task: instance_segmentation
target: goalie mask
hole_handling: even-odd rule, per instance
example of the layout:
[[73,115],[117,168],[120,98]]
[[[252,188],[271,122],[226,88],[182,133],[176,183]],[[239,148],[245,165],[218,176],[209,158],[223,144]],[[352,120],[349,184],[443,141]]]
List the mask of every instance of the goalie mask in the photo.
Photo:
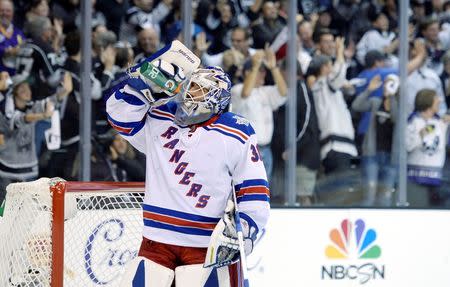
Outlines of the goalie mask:
[[217,67],[209,67],[205,68],[199,68],[193,72],[189,80],[184,83],[181,91],[177,97],[177,108],[175,116],[175,122],[182,126],[187,126],[203,122],[208,120],[215,115],[221,113],[226,109],[230,102],[231,94],[230,95],[231,83],[229,78],[221,68]]

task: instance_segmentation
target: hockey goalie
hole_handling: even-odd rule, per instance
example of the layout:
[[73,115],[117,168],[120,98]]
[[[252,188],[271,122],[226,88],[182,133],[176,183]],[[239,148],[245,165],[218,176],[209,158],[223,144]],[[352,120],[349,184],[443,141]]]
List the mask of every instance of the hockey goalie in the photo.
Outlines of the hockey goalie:
[[[231,84],[228,76],[218,67],[199,67],[200,62],[196,56],[179,42],[175,41],[148,59],[142,64],[131,68],[127,77],[114,87],[106,104],[109,122],[122,136],[147,157],[145,196],[143,204],[143,239],[137,257],[128,265],[120,286],[161,287],[239,286],[241,282],[236,224],[233,215],[235,207],[239,208],[246,255],[250,253],[257,234],[265,227],[269,214],[269,189],[263,164],[257,146],[255,132],[247,120],[228,111]],[[233,191],[238,206],[230,203]]]

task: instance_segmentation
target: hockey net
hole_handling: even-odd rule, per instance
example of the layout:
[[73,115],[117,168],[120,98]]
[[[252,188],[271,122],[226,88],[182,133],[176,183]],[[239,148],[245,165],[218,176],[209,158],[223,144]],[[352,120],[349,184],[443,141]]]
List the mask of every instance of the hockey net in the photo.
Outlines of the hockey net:
[[136,256],[142,237],[142,215],[141,206],[144,190],[144,183],[67,182],[61,179],[43,178],[33,182],[12,184],[8,186],[4,216],[0,218],[0,287],[62,287],[119,286],[120,278],[126,264]]

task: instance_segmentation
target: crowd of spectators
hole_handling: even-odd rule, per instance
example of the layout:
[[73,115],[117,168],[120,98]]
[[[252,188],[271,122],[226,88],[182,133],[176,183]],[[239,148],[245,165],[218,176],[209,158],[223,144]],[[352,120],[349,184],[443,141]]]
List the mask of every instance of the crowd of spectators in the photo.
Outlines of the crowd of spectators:
[[[81,35],[80,0],[0,0],[0,203],[6,185],[15,181],[27,181],[46,176],[76,180],[80,172],[79,126],[81,102],[80,87],[80,37],[92,37],[92,89],[92,180],[123,181],[143,181],[145,176],[145,158],[109,128],[104,107],[108,89],[124,74],[129,66],[140,62],[174,39],[182,40],[181,0],[93,0],[91,35]],[[337,179],[352,170],[352,178],[361,178],[357,185],[361,195],[358,204],[393,206],[396,187],[397,168],[392,156],[397,140],[394,136],[399,108],[399,58],[399,6],[396,0],[298,0],[297,27],[298,50],[297,101],[297,174],[298,203],[303,206],[319,203],[318,191],[327,189],[326,179]],[[273,200],[283,202],[284,164],[288,150],[285,146],[285,120],[287,96],[286,55],[288,0],[192,0],[193,16],[192,30],[193,50],[202,60],[203,66],[219,65],[229,74],[234,85],[232,89],[233,110],[249,119],[257,133],[259,150],[270,180]],[[406,138],[408,161],[409,192],[414,206],[444,205],[446,201],[443,183],[447,144],[447,113],[450,102],[450,0],[412,0],[409,15],[409,53],[406,110],[410,116]],[[334,180],[331,185],[337,190],[342,182]]]

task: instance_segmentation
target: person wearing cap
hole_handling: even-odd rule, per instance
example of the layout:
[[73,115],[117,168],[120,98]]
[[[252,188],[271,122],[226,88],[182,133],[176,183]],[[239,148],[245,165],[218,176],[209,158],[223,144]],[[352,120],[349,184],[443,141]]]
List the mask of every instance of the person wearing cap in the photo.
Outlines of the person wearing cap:
[[[386,56],[381,52],[377,50],[368,51],[365,57],[365,61],[366,65],[364,70],[356,77],[362,81],[362,84],[356,86],[356,98],[364,91],[366,90],[372,78],[380,74],[382,82],[384,82],[386,76],[390,74],[399,74],[398,68],[386,67]],[[416,50],[415,55],[410,60],[407,65],[407,69],[409,74],[419,68],[423,63],[426,56],[426,52],[424,44],[422,41],[417,40],[413,43]],[[358,140],[362,139],[368,128],[370,117],[370,112],[364,112],[358,124],[357,130]],[[381,87],[371,92],[370,97],[382,97],[383,91]]]
[[[364,84],[356,86],[356,98],[358,98],[360,94],[367,90],[367,88],[371,80],[376,76],[380,76],[382,81],[384,81],[385,77],[390,74],[398,74],[398,68],[386,67],[386,57],[384,53],[378,50],[370,50],[365,54],[364,61],[366,64],[366,69],[361,72],[357,77],[358,78],[364,80]],[[370,117],[370,111],[364,111],[361,119],[358,125],[357,132],[360,140],[367,131]],[[370,96],[382,98],[383,92],[381,88],[370,91]]]
[[[395,124],[398,111],[398,91],[400,83],[399,77],[395,74],[389,74],[384,77],[384,81],[381,80],[381,75],[377,75],[371,79],[369,84],[365,90],[352,102],[352,109],[357,112],[370,112],[370,118],[367,132],[364,137],[362,145],[362,161],[361,168],[363,181],[364,197],[363,204],[367,206],[390,206],[392,203],[392,194],[395,185],[396,169],[391,163],[391,159],[390,155],[393,139],[394,124]],[[370,97],[371,93],[380,88],[383,92],[382,97]]]
[[312,60],[309,67],[309,83],[314,96],[316,112],[320,131],[321,158],[325,173],[327,174],[338,171],[345,171],[350,167],[352,158],[358,155],[354,140],[355,140],[355,133],[350,112],[344,99],[341,89],[346,83],[345,79],[347,66],[344,56],[344,40],[339,37],[336,40],[336,59],[333,66],[331,57],[324,55],[316,55]]

